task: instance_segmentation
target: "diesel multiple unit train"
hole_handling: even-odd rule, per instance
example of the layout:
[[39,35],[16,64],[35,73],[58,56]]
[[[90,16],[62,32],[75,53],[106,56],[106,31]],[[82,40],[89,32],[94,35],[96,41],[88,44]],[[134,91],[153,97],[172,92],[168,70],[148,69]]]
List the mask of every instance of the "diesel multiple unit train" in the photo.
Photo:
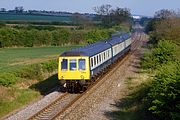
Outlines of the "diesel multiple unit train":
[[114,35],[109,39],[105,41],[101,41],[82,47],[79,48],[66,51],[59,56],[58,73],[58,79],[59,79],[61,84],[62,84],[68,88],[75,87],[76,85],[80,85],[81,87],[85,86],[90,83],[93,79],[93,78],[97,76],[104,71],[107,67],[113,63],[118,59],[121,58],[130,51],[132,42],[130,33],[122,33],[118,35]]

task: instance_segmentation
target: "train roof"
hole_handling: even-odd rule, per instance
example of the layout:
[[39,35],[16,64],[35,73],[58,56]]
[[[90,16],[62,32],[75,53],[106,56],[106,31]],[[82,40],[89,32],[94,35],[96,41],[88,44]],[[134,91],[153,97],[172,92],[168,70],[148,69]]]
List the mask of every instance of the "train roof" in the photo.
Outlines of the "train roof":
[[93,44],[88,45],[86,46],[75,49],[73,49],[69,51],[67,51],[61,54],[61,56],[92,56],[97,54],[107,49],[111,48],[111,45],[105,41],[100,41],[98,42],[97,42]]
[[107,42],[111,44],[111,45],[115,45],[124,41],[127,39],[129,39],[131,37],[129,33],[121,33],[120,35],[116,35],[110,38]]
[[111,46],[111,45],[115,45],[121,42],[122,42],[127,39],[130,38],[130,34],[128,33],[123,33],[123,34],[111,37],[111,38],[106,41],[100,41],[86,46],[78,48],[63,52],[61,55],[62,56],[90,56],[90,57],[99,53],[112,47]]
[[131,34],[129,33],[124,33],[123,36],[124,39],[129,39],[131,36]]
[[111,38],[107,41],[107,42],[111,44],[111,45],[115,45],[124,41],[125,40],[121,37],[115,36]]

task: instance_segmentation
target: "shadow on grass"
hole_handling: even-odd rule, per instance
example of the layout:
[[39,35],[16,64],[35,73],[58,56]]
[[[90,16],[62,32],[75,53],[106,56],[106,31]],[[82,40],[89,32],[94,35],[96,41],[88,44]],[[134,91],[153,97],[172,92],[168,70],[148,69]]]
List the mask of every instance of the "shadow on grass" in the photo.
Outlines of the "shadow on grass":
[[[52,89],[59,85],[59,82],[57,74],[56,74],[54,75],[53,75],[45,80],[44,80],[32,85],[31,87],[30,85],[30,89],[35,89],[35,90],[40,92],[42,96],[43,95],[46,95],[51,92],[56,91],[57,91],[57,89],[53,90]],[[63,91],[58,89],[58,91],[64,92]]]
[[130,94],[124,98],[120,99],[120,100],[115,102],[115,104],[111,104],[112,107],[117,109],[118,110],[110,111],[105,112],[105,116],[110,119],[113,120],[147,120],[145,113],[143,109],[142,99],[143,99],[146,92],[146,88],[142,87],[144,88],[141,88],[131,94]]

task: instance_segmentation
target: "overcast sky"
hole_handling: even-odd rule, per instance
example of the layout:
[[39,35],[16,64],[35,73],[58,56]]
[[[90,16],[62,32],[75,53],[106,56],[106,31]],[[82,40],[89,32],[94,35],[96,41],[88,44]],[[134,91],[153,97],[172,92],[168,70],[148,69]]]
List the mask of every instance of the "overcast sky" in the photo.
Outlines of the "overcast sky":
[[117,7],[125,7],[130,8],[132,14],[143,15],[153,16],[155,12],[156,11],[162,9],[171,9],[178,10],[180,7],[180,0],[0,0],[0,8],[6,8],[7,10],[12,9],[14,9],[15,6],[23,6],[25,10],[33,10],[31,9],[40,10],[44,10],[51,11],[49,10],[58,11],[78,12],[85,13],[85,12],[90,13],[94,13],[93,7],[102,5],[103,4],[109,4],[113,6],[114,8]]

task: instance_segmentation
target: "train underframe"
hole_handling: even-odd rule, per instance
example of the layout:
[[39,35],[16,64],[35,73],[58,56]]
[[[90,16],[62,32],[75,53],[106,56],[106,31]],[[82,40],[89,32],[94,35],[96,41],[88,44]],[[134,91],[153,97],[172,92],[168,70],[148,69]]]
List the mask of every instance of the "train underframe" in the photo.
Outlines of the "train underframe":
[[59,84],[65,88],[67,92],[71,92],[75,93],[78,92],[76,93],[80,92],[84,92],[92,82],[92,80],[62,80],[59,82],[61,83]]

